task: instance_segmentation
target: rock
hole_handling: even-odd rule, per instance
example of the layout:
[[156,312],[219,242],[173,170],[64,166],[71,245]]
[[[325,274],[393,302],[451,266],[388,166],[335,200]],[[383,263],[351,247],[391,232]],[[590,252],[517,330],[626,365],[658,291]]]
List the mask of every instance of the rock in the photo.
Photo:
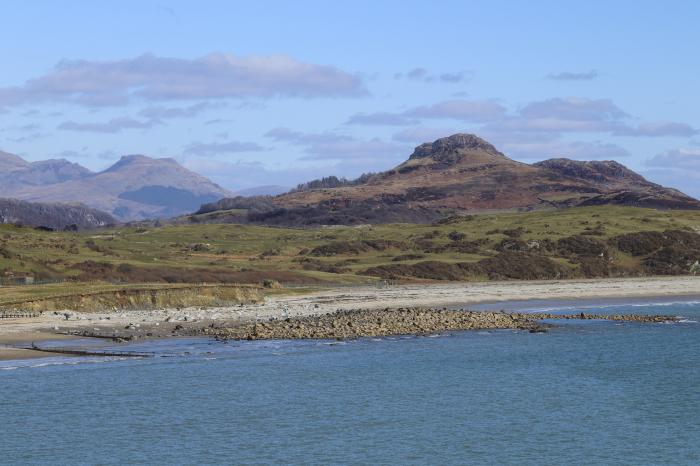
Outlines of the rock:
[[208,335],[223,340],[297,339],[348,339],[362,337],[377,337],[404,334],[415,334],[424,335],[453,330],[488,329],[513,329],[524,330],[536,333],[545,331],[552,325],[540,323],[544,319],[604,319],[616,321],[663,322],[677,319],[670,316],[577,314],[573,315],[531,314],[496,312],[474,312],[462,310],[404,308],[398,309],[337,311],[330,314],[269,320],[264,322],[242,322],[227,326],[209,326],[202,329],[190,329],[191,335]]

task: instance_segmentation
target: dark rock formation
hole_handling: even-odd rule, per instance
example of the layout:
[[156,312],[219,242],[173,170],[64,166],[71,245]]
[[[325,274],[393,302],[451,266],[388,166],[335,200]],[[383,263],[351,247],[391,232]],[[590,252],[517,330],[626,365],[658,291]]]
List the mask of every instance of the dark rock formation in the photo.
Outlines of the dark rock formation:
[[54,204],[44,203],[33,203],[11,199],[0,199],[0,223],[11,224],[16,224],[60,230],[91,229],[115,224],[116,220],[108,214],[82,205]]
[[437,161],[456,161],[454,154],[463,151],[482,151],[505,157],[494,146],[478,136],[471,134],[464,134],[460,133],[447,137],[439,139],[431,143],[425,143],[415,148],[414,152],[410,155],[409,159],[431,158]]

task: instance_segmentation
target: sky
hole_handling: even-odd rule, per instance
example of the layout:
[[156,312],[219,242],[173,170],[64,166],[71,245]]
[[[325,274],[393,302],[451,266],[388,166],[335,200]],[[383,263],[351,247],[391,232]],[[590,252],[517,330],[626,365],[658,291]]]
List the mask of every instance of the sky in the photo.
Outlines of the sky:
[[34,161],[61,157],[95,170],[103,170],[128,153],[173,158],[232,191],[264,185],[290,186],[326,175],[353,177],[390,168],[405,160],[416,145],[458,132],[471,132],[488,140],[510,157],[528,163],[559,156],[582,160],[616,160],[658,182],[700,197],[700,64],[696,50],[700,40],[700,2],[692,1],[374,1],[147,1],[94,2],[84,1],[8,1],[3,2],[0,36],[0,149]]

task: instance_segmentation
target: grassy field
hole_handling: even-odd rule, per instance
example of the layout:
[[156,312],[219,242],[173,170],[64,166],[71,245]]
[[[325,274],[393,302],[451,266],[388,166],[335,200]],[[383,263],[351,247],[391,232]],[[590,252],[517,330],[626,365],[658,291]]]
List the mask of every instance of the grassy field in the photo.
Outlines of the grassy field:
[[[623,252],[610,245],[612,239],[631,232],[678,230],[693,232],[700,231],[700,211],[668,211],[606,206],[541,212],[488,214],[450,219],[430,225],[405,224],[297,229],[221,224],[175,225],[147,228],[120,228],[83,232],[48,232],[8,225],[0,225],[0,277],[32,276],[37,280],[63,279],[84,282],[143,283],[260,283],[267,279],[295,285],[366,283],[376,281],[383,275],[366,271],[378,267],[409,266],[430,261],[446,264],[474,264],[489,258],[502,257],[509,240],[521,244],[555,244],[565,238],[584,237],[606,246],[606,260],[625,270],[634,271],[644,258]],[[555,247],[544,254],[554,263],[571,270],[573,276],[580,265],[570,253],[563,253]],[[473,272],[469,279],[489,279],[483,273]],[[3,287],[0,295],[6,298],[12,291]],[[50,287],[40,290],[49,293]]]

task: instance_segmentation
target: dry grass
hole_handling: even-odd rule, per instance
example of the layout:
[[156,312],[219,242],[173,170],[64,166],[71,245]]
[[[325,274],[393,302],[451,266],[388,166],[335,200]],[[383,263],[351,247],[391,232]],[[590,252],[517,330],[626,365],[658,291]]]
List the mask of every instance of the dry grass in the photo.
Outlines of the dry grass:
[[0,299],[0,311],[51,311],[69,309],[79,311],[121,310],[134,309],[159,309],[175,307],[205,306],[210,307],[227,306],[245,303],[259,302],[264,296],[261,287],[246,285],[203,285],[181,284],[170,285],[156,284],[122,285],[87,284],[65,284],[57,285],[44,285],[2,288],[3,293]]
[[[408,264],[424,261],[436,261],[450,263],[476,262],[494,256],[499,243],[508,238],[508,231],[521,229],[521,241],[556,240],[573,235],[588,235],[602,242],[622,233],[674,229],[700,230],[700,211],[664,211],[626,207],[601,206],[525,213],[488,213],[432,225],[403,224],[305,229],[297,229],[224,224],[175,225],[147,228],[120,228],[81,233],[43,232],[0,224],[0,274],[31,275],[38,279],[98,280],[137,283],[260,283],[264,280],[275,280],[285,285],[361,284],[377,280],[362,273],[369,268],[399,263]],[[386,248],[340,249],[338,255],[316,256],[308,254],[316,248],[344,242],[354,244],[361,241],[378,242],[390,241],[399,246]],[[452,232],[465,235],[465,242],[481,242],[475,250],[449,248]],[[615,252],[615,260],[634,269],[639,259]],[[0,303],[13,292],[7,288],[0,288]],[[36,293],[46,293],[37,287]]]

